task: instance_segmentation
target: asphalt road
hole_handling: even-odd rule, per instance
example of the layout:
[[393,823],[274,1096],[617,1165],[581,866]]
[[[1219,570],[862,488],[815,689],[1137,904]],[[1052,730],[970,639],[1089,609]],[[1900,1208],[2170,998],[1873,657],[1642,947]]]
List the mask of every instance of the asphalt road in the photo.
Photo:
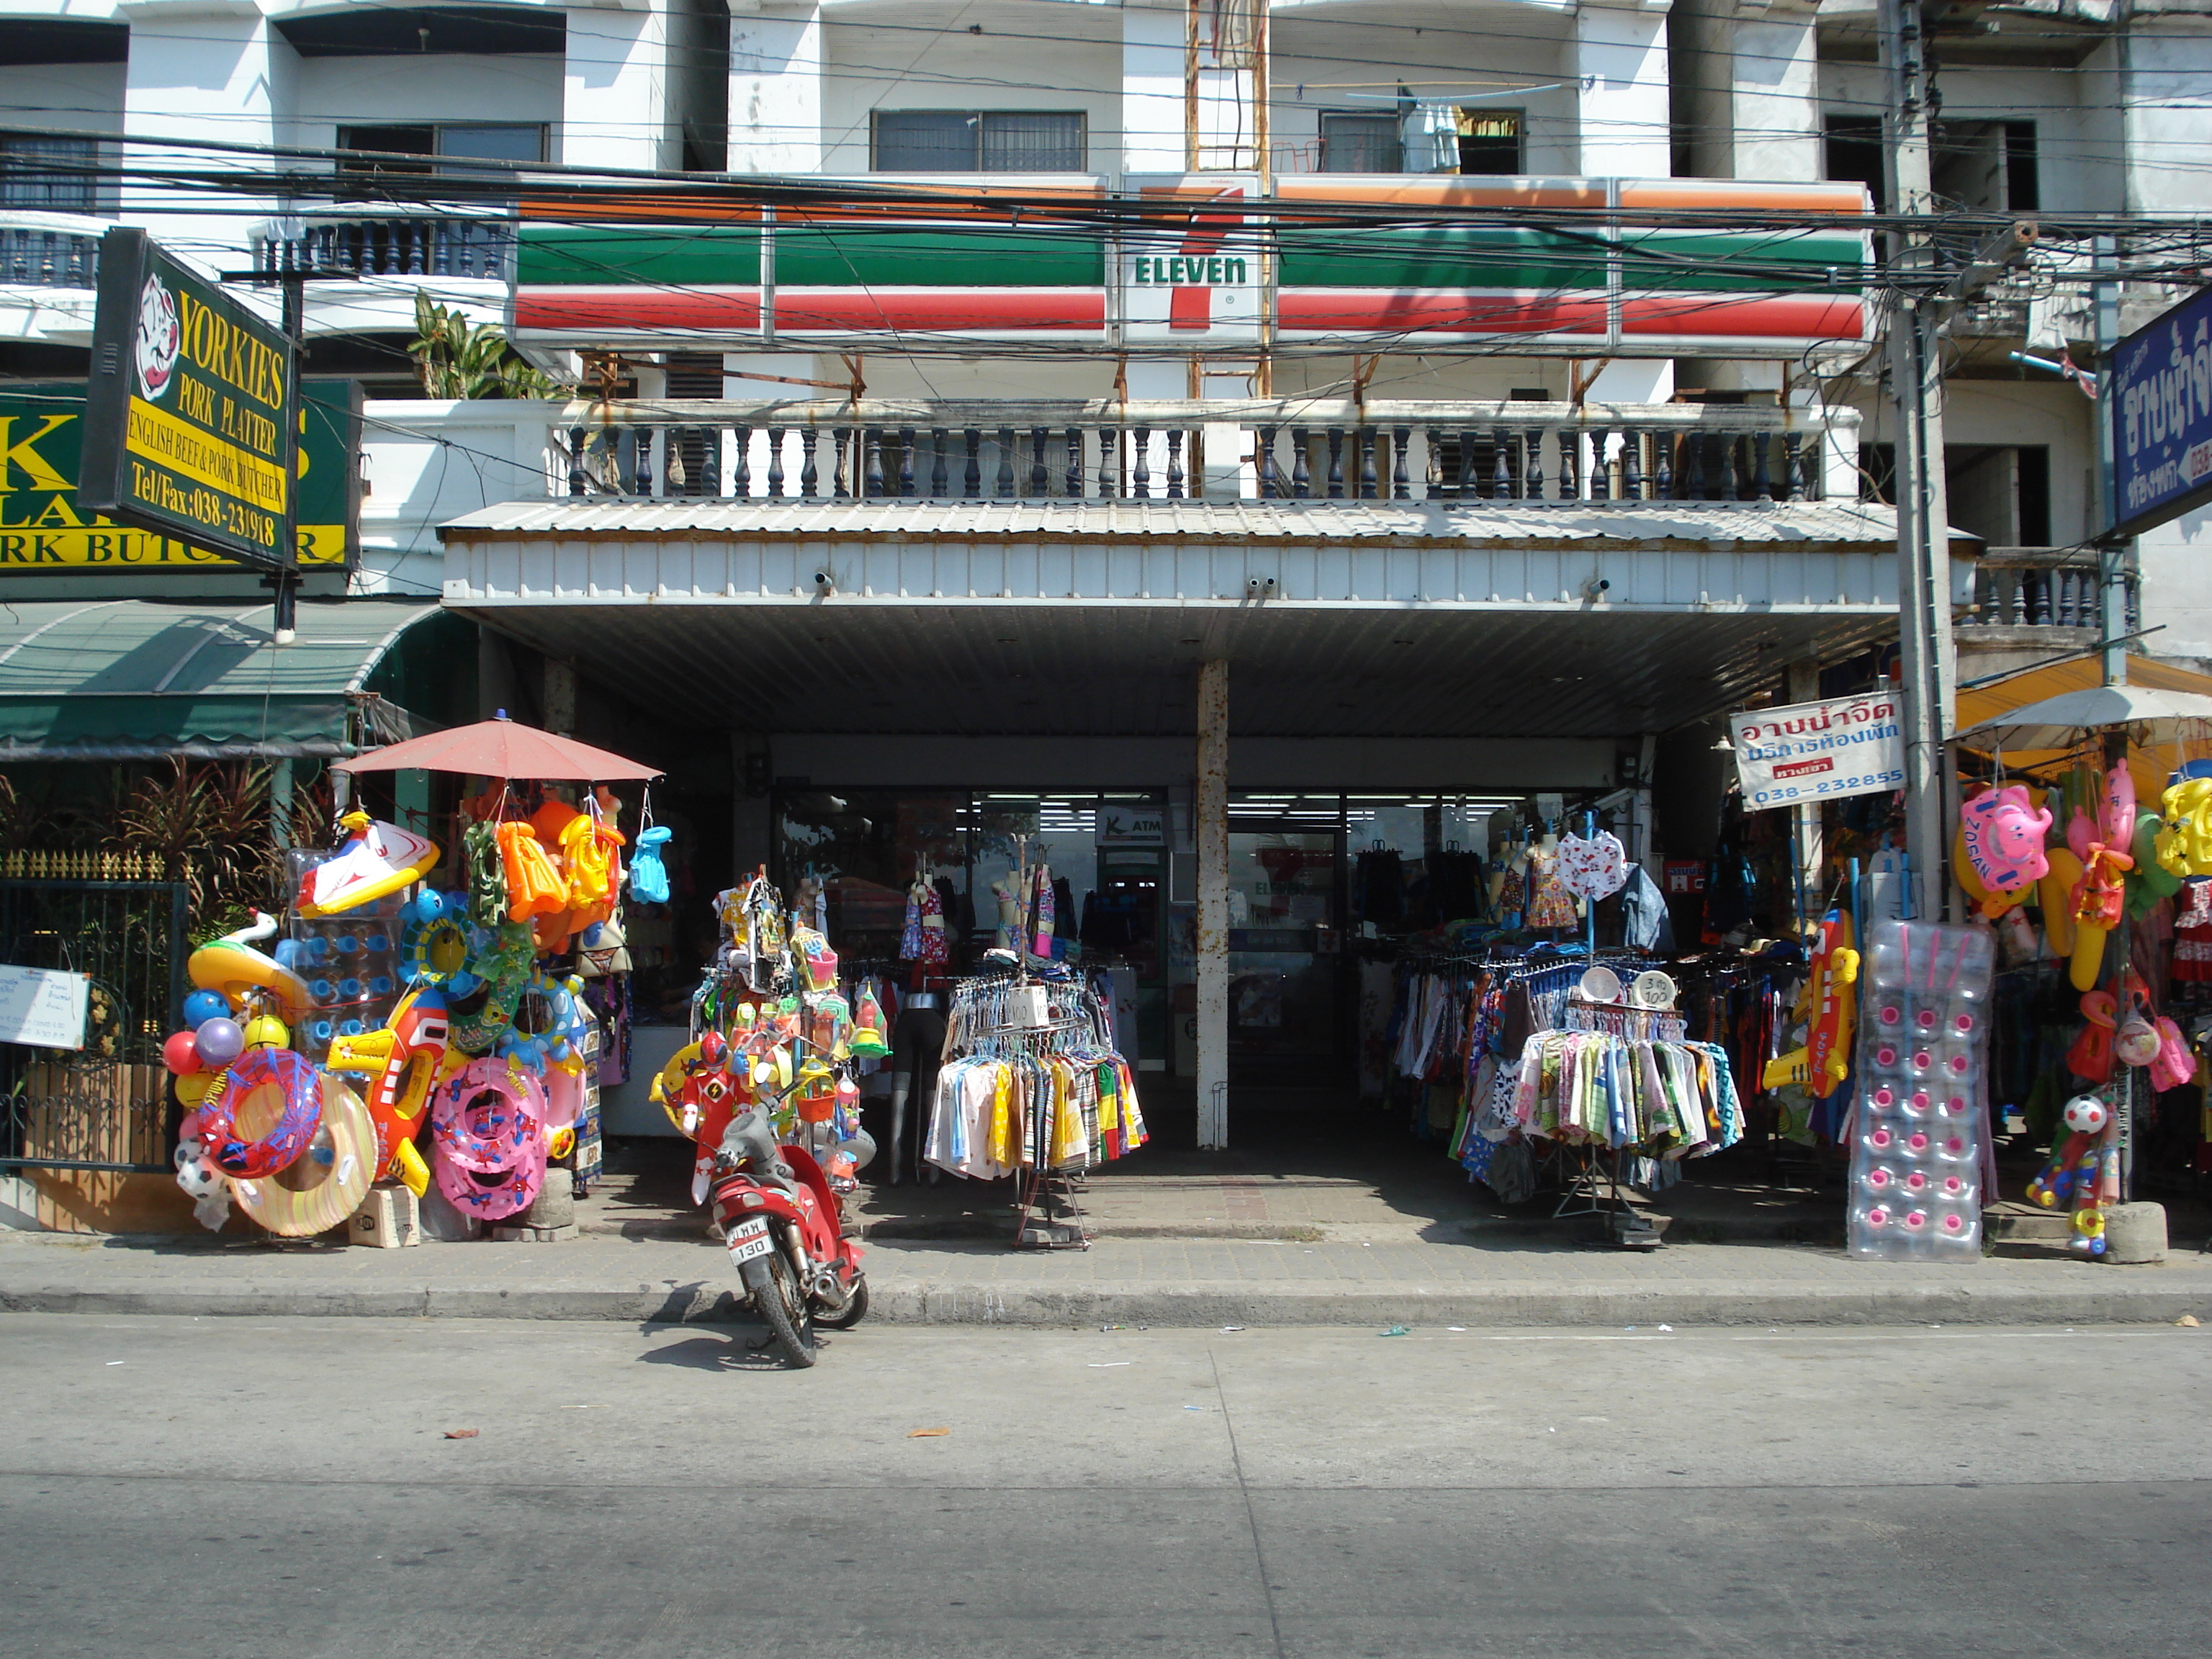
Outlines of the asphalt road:
[[1,1316],[0,1655],[304,1659],[360,1656],[1535,1656],[2203,1653],[2212,1628],[2211,1329],[1511,1332],[1287,1330],[1050,1332],[861,1327],[801,1374],[746,1354],[750,1332],[575,1323],[118,1318]]

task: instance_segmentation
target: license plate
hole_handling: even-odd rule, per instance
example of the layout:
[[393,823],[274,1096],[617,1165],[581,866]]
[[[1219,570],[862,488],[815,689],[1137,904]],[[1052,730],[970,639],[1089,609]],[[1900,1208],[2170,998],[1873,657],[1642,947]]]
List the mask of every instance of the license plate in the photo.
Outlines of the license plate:
[[765,1223],[756,1223],[732,1231],[728,1236],[726,1243],[730,1258],[735,1265],[770,1254],[775,1248]]

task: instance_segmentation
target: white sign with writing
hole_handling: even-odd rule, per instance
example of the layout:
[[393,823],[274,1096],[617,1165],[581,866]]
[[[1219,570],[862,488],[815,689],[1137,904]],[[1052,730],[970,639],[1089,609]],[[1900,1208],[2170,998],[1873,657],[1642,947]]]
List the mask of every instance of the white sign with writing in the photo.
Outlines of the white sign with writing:
[[1127,183],[1153,210],[1142,226],[1125,232],[1120,261],[1119,302],[1124,338],[1195,348],[1257,341],[1264,307],[1260,241],[1247,216],[1248,204],[1258,193],[1257,176],[1228,173],[1132,177]]
[[1905,778],[1899,698],[1890,693],[1878,693],[1831,701],[1739,713],[1729,717],[1729,729],[1746,808],[1761,810],[1903,788]]
[[0,1042],[46,1048],[82,1049],[88,1014],[89,980],[87,975],[0,964]]
[[1162,806],[1105,805],[1098,810],[1097,841],[1099,846],[1157,848],[1164,846],[1166,836],[1165,811]]

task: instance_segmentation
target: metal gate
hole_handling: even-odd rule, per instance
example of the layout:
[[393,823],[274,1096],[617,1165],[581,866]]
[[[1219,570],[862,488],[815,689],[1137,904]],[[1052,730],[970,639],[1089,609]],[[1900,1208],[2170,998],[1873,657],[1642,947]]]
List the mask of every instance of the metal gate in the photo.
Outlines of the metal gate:
[[0,963],[84,973],[90,980],[86,1045],[80,1053],[0,1043],[0,1167],[155,1173],[169,1170],[167,1090],[161,1046],[179,1021],[186,983],[186,887],[181,883],[137,880],[0,878]]

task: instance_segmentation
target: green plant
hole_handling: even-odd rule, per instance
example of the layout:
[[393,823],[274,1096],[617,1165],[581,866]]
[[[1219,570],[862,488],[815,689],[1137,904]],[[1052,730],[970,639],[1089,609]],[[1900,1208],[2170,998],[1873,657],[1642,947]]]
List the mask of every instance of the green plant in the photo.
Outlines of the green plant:
[[409,347],[427,393],[433,398],[459,399],[507,398],[549,398],[562,395],[566,389],[557,381],[523,360],[513,351],[497,324],[470,325],[459,312],[434,302],[419,289],[415,298],[418,339]]
[[158,859],[167,878],[186,884],[192,933],[196,943],[243,925],[255,908],[268,908],[275,898],[282,875],[281,857],[270,831],[270,768],[240,763],[192,763],[179,758],[173,760],[169,776],[143,776],[117,805],[111,845]]

